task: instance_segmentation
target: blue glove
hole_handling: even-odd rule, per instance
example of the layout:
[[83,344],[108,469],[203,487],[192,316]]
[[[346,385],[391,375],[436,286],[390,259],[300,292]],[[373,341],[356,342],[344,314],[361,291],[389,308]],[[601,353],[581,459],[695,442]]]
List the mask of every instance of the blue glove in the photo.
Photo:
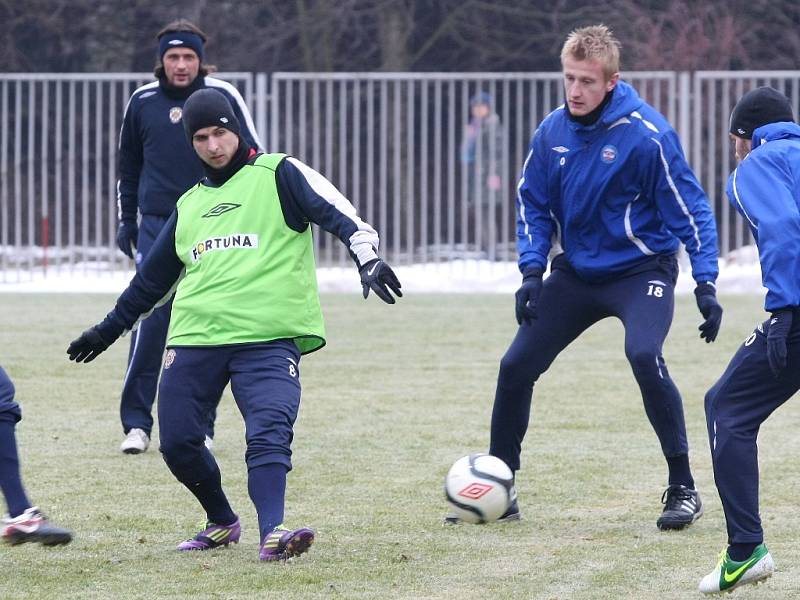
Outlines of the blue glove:
[[708,343],[713,342],[716,338],[720,328],[723,310],[716,298],[716,289],[712,282],[702,282],[697,285],[694,291],[698,308],[705,320],[698,328],[700,331],[700,337]]
[[138,230],[138,226],[135,220],[126,220],[128,219],[120,221],[117,234],[117,244],[122,253],[126,255],[130,258],[133,258],[133,250],[137,248]]
[[522,284],[515,295],[515,303],[516,320],[520,326],[524,322],[530,325],[530,321],[537,318],[537,306],[543,283],[542,277],[543,273],[542,269],[536,268],[528,268],[523,273],[523,279]]
[[782,309],[773,312],[769,325],[769,329],[767,335],[767,356],[771,371],[777,379],[785,369],[787,365],[787,339],[792,326],[793,317],[793,313],[792,309]]
[[401,285],[395,274],[388,264],[380,259],[373,259],[362,266],[359,270],[362,286],[363,298],[367,298],[371,290],[386,303],[393,304],[396,302],[389,289],[398,297],[402,297]]

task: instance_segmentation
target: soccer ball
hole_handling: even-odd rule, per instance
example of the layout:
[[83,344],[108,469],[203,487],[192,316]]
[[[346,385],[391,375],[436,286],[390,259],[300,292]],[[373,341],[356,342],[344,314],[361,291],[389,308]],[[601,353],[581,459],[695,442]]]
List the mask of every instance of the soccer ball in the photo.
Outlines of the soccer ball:
[[477,524],[493,522],[503,515],[509,507],[512,501],[513,475],[509,467],[499,458],[484,453],[475,453],[458,459],[451,467],[445,479],[445,492],[448,504],[453,514],[465,522]]

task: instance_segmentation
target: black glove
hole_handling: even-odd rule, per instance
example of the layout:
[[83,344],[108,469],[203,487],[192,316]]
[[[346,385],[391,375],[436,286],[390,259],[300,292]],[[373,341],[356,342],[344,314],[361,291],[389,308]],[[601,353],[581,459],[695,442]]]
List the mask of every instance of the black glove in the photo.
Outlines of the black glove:
[[85,331],[76,339],[71,342],[67,350],[70,359],[79,362],[91,362],[120,337],[125,330],[124,326],[120,324],[113,310],[103,321]]
[[723,310],[716,298],[716,288],[711,282],[702,282],[697,285],[694,291],[696,298],[698,308],[705,320],[698,328],[700,331],[700,337],[705,339],[706,343],[713,342],[716,338],[720,328]]
[[122,253],[126,255],[130,258],[133,258],[133,249],[136,249],[138,236],[138,226],[135,220],[129,220],[128,219],[120,221],[117,233],[117,244]]
[[93,360],[109,347],[111,342],[106,341],[95,326],[85,331],[76,339],[71,342],[67,350],[70,360],[87,363]]
[[530,321],[537,318],[537,306],[543,283],[542,278],[543,273],[542,269],[536,268],[528,268],[523,273],[523,279],[522,284],[515,295],[515,303],[516,320],[520,326],[524,322],[530,325]]
[[792,326],[793,317],[793,313],[792,309],[782,309],[773,312],[770,320],[769,329],[767,335],[767,355],[771,371],[777,379],[787,366],[787,339]]
[[388,264],[380,259],[373,259],[362,266],[359,270],[362,287],[363,296],[366,300],[368,296],[371,288],[377,296],[387,303],[392,304],[396,302],[395,298],[391,295],[390,290],[398,297],[402,297],[401,285],[395,274]]

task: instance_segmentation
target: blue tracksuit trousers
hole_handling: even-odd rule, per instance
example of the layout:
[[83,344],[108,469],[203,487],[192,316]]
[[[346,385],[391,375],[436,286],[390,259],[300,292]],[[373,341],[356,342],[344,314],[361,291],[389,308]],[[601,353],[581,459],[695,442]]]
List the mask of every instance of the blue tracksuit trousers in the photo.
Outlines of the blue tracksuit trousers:
[[760,325],[744,342],[733,357],[722,376],[706,394],[705,407],[715,480],[726,518],[729,543],[763,543],[763,533],[759,512],[759,479],[757,438],[761,424],[779,407],[800,389],[800,311],[795,311],[794,322],[787,346],[788,364],[781,377],[775,378],[768,364],[766,336],[769,320]]
[[662,354],[662,346],[670,327],[674,309],[674,286],[677,275],[677,263],[672,256],[659,256],[611,281],[600,283],[589,283],[579,278],[561,256],[553,261],[551,273],[544,282],[538,305],[538,318],[520,327],[511,345],[501,361],[491,424],[490,453],[504,460],[514,472],[520,468],[521,444],[528,428],[533,386],[561,351],[593,324],[606,317],[618,317],[625,328],[625,353],[641,391],[646,413],[659,439],[664,455],[670,457],[688,454],[688,448],[681,397],[668,372]]
[[210,480],[217,470],[215,459],[203,444],[208,411],[215,406],[225,386],[230,382],[232,392],[245,423],[247,448],[245,458],[249,470],[268,464],[279,464],[291,470],[291,444],[300,401],[299,351],[293,341],[278,340],[273,342],[216,347],[178,347],[168,349],[160,384],[158,405],[160,448],[165,461],[175,477],[189,489],[198,482]]
[[21,411],[19,405],[14,401],[15,389],[12,382],[2,367],[0,367],[0,490],[5,499],[9,515],[14,518],[31,506],[21,480],[19,459],[16,442],[15,425],[21,418]]
[[15,389],[11,380],[3,368],[0,365],[0,421],[8,421],[14,424],[21,420],[21,409],[14,399],[15,397]]

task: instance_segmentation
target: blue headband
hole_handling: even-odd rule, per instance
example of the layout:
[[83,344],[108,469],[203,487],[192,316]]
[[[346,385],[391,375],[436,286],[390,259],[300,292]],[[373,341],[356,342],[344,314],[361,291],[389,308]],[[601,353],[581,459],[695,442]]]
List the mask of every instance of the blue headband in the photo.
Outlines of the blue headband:
[[203,59],[203,41],[201,37],[193,32],[185,31],[164,33],[159,39],[159,59],[163,60],[164,55],[170,48],[188,48],[194,51],[202,63]]

